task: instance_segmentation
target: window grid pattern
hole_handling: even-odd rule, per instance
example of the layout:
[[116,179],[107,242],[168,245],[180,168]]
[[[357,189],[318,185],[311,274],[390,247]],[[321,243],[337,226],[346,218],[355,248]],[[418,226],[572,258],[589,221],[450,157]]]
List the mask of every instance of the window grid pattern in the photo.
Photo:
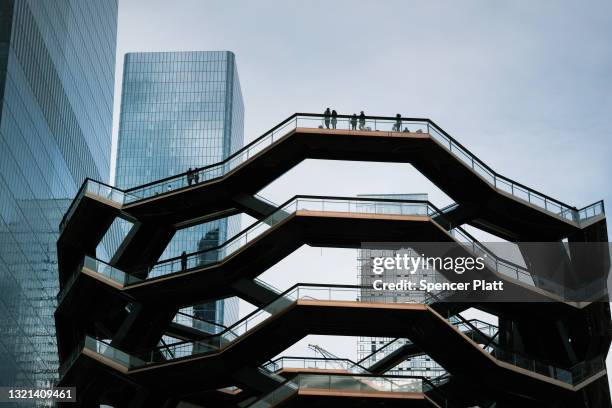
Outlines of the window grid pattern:
[[[146,183],[221,161],[243,146],[244,109],[234,54],[226,51],[178,52],[132,53],[125,56],[120,119],[116,175],[116,185],[122,189]],[[219,245],[240,230],[240,216],[236,216],[178,231],[161,258],[178,257],[184,250],[188,253]],[[238,319],[238,301],[234,298],[194,307],[193,311],[197,316],[227,325]]]
[[[108,181],[110,156],[117,14],[117,0],[57,0],[53,1],[16,0],[3,2],[0,6],[0,91],[0,247],[0,384],[29,387],[41,387],[54,383],[57,378],[57,350],[53,315],[59,286],[56,255],[59,222],[85,176]],[[47,406],[40,401],[30,406]],[[21,402],[18,407],[29,406]]]

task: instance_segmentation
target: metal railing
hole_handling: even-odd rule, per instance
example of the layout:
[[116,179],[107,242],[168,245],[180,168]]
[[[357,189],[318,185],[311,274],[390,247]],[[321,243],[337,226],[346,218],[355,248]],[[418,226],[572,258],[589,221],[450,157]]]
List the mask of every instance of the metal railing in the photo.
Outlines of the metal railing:
[[[259,325],[272,315],[277,315],[286,310],[299,299],[358,301],[359,287],[352,285],[310,285],[298,284],[288,290],[268,305],[251,313],[222,332],[199,340],[173,343],[137,353],[129,354],[115,348],[104,341],[86,337],[83,345],[77,351],[77,356],[71,356],[59,370],[62,375],[77,357],[81,349],[86,348],[114,361],[129,369],[165,363],[217,351],[242,336]],[[602,357],[578,364],[570,368],[563,368],[525,356],[519,353],[503,349],[495,342],[488,342],[483,349],[497,359],[527,370],[573,385],[577,384],[605,369],[605,363]],[[458,322],[458,330],[478,344],[483,340],[482,331],[473,329],[473,324]],[[363,367],[364,359],[357,363]],[[483,322],[482,328],[486,328],[487,324]]]
[[190,314],[183,312],[179,311],[174,317],[172,321],[173,323],[195,329],[201,332],[206,335],[216,334],[221,332],[227,329],[227,326],[211,321],[206,320]]
[[606,279],[597,280],[578,288],[570,288],[552,280],[538,275],[532,275],[527,268],[501,258],[477,240],[463,228],[457,227],[449,231],[456,241],[475,256],[483,259],[486,266],[491,270],[501,275],[511,278],[520,282],[543,290],[558,296],[563,300],[570,302],[589,302],[593,300],[602,298],[607,292]]
[[[127,286],[160,277],[184,272],[188,270],[210,266],[219,262],[241,249],[270,229],[299,211],[309,211],[334,212],[350,214],[379,214],[435,216],[444,216],[437,208],[427,201],[382,199],[329,197],[313,196],[296,196],[283,204],[274,212],[262,220],[255,222],[238,234],[216,247],[188,254],[184,257],[179,256],[161,261],[152,265],[145,270],[133,271],[130,275],[103,261],[87,256],[68,281],[62,292],[58,295],[58,299],[63,298],[68,291],[83,266],[108,278],[123,286]],[[276,288],[269,288],[277,292]]]
[[[348,131],[399,132],[422,133],[428,134],[443,148],[452,154],[493,187],[568,221],[577,223],[605,213],[602,200],[580,209],[562,202],[498,174],[458,142],[431,120],[422,118],[403,118],[399,120],[393,117],[367,116],[356,124],[351,116],[339,114],[333,128]],[[297,128],[323,128],[327,127],[325,117],[319,114],[296,113],[279,124],[223,161],[214,164],[125,190],[116,188],[97,182],[111,190],[101,193],[112,193],[112,200],[122,204],[129,204],[201,183],[209,182],[225,175],[259,154]],[[60,231],[74,211],[74,205],[82,195],[83,186],[60,224]]]
[[373,214],[416,215],[429,216],[440,215],[439,210],[426,201],[408,200],[359,199],[349,198],[311,196],[296,196],[280,206],[277,210],[264,219],[253,224],[218,247],[213,248],[188,254],[186,258],[176,257],[162,261],[152,266],[148,274],[148,279],[180,272],[195,268],[199,268],[216,263],[231,255],[282,221],[299,211],[315,211],[336,212],[350,214]]
[[[404,344],[399,337],[391,340],[368,355],[364,357],[357,362],[358,366],[363,366],[369,369],[375,364],[390,354],[396,348],[403,347],[401,346],[412,344],[410,340],[406,339]],[[497,327],[496,326],[477,319],[470,319],[468,324],[456,318],[452,317],[448,320],[463,333],[469,332],[475,330],[472,328],[474,327],[484,333],[484,336],[493,337],[497,331]]]
[[59,372],[60,378],[65,375],[85,349],[89,350],[97,354],[123,366],[124,368],[129,369],[143,364],[143,362],[138,360],[135,356],[131,355],[112,346],[108,342],[88,336],[86,336],[81,343],[62,364],[59,368]]
[[126,197],[130,195],[119,188],[88,178],[86,178],[78,191],[76,196],[71,203],[68,209],[62,218],[59,225],[59,232],[62,232],[67,222],[72,216],[78,207],[78,205],[86,193],[92,194],[104,199],[111,201],[119,205],[123,205],[126,200]]
[[[580,210],[498,174],[443,130],[431,120],[420,118],[403,118],[399,121],[393,117],[385,117],[369,116],[355,124],[349,115],[339,115],[333,128],[349,131],[399,132],[422,133],[428,134],[442,146],[473,170],[493,187],[570,221],[579,222],[582,218],[603,214],[603,205],[598,202]],[[142,186],[127,190],[130,194],[126,202],[133,202],[178,189],[191,186],[195,177],[200,182],[206,182],[223,176],[257,155],[293,130],[299,128],[326,128],[324,115],[316,114],[296,113],[222,162]]]
[[217,351],[240,337],[272,316],[280,314],[300,299],[321,300],[359,301],[359,286],[351,285],[331,285],[297,284],[281,294],[272,302],[265,306],[254,311],[220,333],[195,341],[186,341],[155,348],[135,355],[142,361],[146,361],[146,364],[162,363],[167,361],[164,356],[175,356],[172,358],[182,358]]
[[[370,394],[381,393],[388,395],[388,393],[429,393],[433,391],[437,392],[436,386],[425,377],[394,376],[356,375],[346,374],[302,373],[284,383],[275,390],[249,405],[248,408],[267,408],[277,406],[301,389],[306,389],[328,392],[341,391],[362,392]],[[442,407],[448,407],[447,399],[442,399]]]
[[[105,276],[124,286],[135,284],[160,277],[184,272],[189,270],[211,266],[222,261],[244,247],[281,222],[287,219],[298,211],[334,212],[349,214],[373,214],[426,216],[434,218],[445,218],[445,213],[427,201],[368,198],[355,198],[308,196],[296,196],[283,204],[274,212],[262,220],[254,223],[238,234],[216,247],[161,261],[150,266],[147,270],[135,271],[130,275],[102,261],[89,257],[85,257],[84,266]],[[490,270],[523,283],[549,291],[560,296],[574,299],[587,298],[589,288],[569,289],[559,284],[544,278],[532,276],[528,269],[500,258],[461,227],[457,227],[449,231],[456,241],[474,256],[482,257],[486,265]],[[71,277],[58,297],[58,301],[64,297],[75,280]],[[82,266],[73,273],[77,274]],[[594,285],[597,290],[599,285]]]
[[283,356],[264,364],[262,367],[270,372],[276,372],[286,368],[301,369],[334,370],[343,370],[351,373],[358,374],[368,373],[368,370],[364,367],[348,359],[336,358],[310,357],[299,357]]
[[[115,349],[101,340],[87,338],[84,346],[131,369],[174,361],[218,351],[261,324],[271,316],[277,315],[285,311],[299,299],[337,301],[352,301],[359,302],[360,286],[352,285],[333,285],[297,284],[278,296],[278,298],[266,306],[254,311],[220,333],[206,337],[196,341],[184,341],[160,346],[131,355]],[[485,345],[485,350],[498,359],[528,370],[574,385],[605,368],[603,359],[597,359],[579,364],[569,369],[561,368],[502,348],[493,341]],[[479,326],[485,329],[491,325],[476,320],[478,326],[454,319],[448,323],[454,325],[466,336],[478,344],[483,340],[482,330],[473,328]],[[389,297],[388,302],[393,303],[393,297]],[[363,360],[357,363],[365,367]]]

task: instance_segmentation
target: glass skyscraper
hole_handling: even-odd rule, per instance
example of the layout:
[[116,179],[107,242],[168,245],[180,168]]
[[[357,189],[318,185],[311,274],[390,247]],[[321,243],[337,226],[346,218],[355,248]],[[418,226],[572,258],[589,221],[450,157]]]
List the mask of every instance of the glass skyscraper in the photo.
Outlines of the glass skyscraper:
[[[122,189],[132,187],[221,161],[243,146],[244,108],[234,54],[227,51],[205,51],[201,52],[176,52],[130,53],[125,56],[115,184]],[[178,231],[161,258],[178,257],[184,250],[188,253],[217,246],[240,230],[240,216],[235,216]],[[238,319],[238,300],[234,298],[196,307],[193,311],[197,317],[227,325]]]
[[59,222],[86,176],[104,181],[109,179],[117,22],[117,0],[2,0],[0,6],[0,312],[0,386],[42,387],[54,382],[57,377],[57,353],[53,315],[59,286],[56,255]]

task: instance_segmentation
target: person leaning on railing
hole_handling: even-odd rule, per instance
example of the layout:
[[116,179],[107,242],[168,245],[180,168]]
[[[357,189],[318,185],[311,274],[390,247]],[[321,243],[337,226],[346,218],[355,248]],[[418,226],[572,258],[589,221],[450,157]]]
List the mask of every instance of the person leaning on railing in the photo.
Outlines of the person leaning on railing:
[[394,125],[393,126],[393,131],[400,132],[401,130],[402,125],[402,121],[401,114],[397,113],[399,114],[396,114],[396,120]]
[[187,269],[187,255],[185,251],[184,250],[181,254],[180,258],[181,264],[181,270],[183,271]]
[[329,107],[325,109],[324,116],[324,120],[325,126],[328,130],[330,127],[330,122],[331,112]]
[[192,168],[190,167],[187,172],[186,175],[186,177],[188,185],[191,185],[194,179],[194,176]]
[[357,115],[354,113],[351,118],[350,121],[351,126],[351,130],[356,130],[357,126],[357,120],[358,122]]
[[336,110],[334,109],[331,114],[331,124],[333,129],[336,129],[337,127],[337,115],[338,115]]

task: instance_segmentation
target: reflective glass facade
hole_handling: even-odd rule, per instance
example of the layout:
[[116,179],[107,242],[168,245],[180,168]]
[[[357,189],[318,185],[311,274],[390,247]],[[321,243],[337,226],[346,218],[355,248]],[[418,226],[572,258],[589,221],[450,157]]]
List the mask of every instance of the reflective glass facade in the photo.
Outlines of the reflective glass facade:
[[[115,184],[121,188],[132,187],[221,161],[243,146],[244,109],[234,53],[224,51],[206,52],[129,53],[125,56]],[[240,231],[240,218],[236,216],[178,231],[161,258],[180,256],[183,250],[188,253],[216,246]],[[199,317],[227,325],[238,319],[238,303],[235,298],[193,308]]]
[[110,156],[117,20],[117,0],[3,0],[0,4],[0,192],[0,353],[0,385],[41,386],[57,379],[57,355],[53,315],[59,285],[57,272],[56,245],[59,221],[86,176],[108,181]]

